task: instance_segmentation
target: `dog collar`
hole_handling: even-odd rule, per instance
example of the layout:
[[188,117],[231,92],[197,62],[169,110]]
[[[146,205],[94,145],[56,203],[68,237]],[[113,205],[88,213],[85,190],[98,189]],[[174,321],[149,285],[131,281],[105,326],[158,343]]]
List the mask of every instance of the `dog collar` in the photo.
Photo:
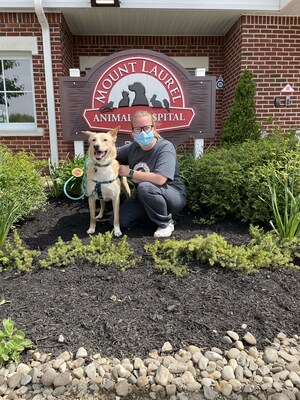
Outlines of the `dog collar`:
[[97,167],[105,167],[110,165],[111,163],[111,162],[107,164],[101,164],[103,165],[96,163],[93,164]]

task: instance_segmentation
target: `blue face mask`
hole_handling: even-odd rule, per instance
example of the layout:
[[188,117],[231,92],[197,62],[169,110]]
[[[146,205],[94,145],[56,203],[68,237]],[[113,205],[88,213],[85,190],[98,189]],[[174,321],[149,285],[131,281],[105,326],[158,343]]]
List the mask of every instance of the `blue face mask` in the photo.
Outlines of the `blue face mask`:
[[153,131],[146,133],[143,131],[139,133],[134,135],[134,139],[140,146],[144,147],[148,147],[151,143],[154,137],[154,135]]

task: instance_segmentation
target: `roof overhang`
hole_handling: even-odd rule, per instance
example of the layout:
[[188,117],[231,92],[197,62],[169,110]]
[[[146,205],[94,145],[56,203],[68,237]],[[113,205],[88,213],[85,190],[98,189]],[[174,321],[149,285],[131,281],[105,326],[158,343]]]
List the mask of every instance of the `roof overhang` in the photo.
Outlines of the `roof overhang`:
[[[244,14],[268,15],[300,15],[300,0],[185,0],[119,0],[120,6],[115,7],[115,0],[113,6],[104,6],[92,7],[92,2],[97,0],[40,0],[45,12],[61,12],[64,16],[71,31],[75,35],[121,35],[160,36],[180,36],[184,35],[199,36],[224,36],[230,28]],[[34,11],[33,0],[1,0],[0,11]]]

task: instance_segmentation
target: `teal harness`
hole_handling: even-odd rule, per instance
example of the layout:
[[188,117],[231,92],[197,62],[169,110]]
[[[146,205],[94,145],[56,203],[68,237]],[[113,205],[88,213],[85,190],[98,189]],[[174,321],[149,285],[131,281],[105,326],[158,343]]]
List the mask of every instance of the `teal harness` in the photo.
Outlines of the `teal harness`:
[[102,185],[111,183],[118,179],[118,175],[117,177],[111,180],[103,181],[97,181],[93,180],[94,183],[95,181],[95,188],[91,194],[90,196],[96,194],[97,194],[99,199],[103,199],[102,190]]

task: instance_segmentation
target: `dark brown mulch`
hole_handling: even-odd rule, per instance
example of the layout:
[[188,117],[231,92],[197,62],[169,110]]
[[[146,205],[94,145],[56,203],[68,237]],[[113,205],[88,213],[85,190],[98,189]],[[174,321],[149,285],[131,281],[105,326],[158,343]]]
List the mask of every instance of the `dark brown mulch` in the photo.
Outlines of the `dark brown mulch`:
[[[183,279],[155,272],[150,256],[144,251],[144,244],[153,242],[154,226],[144,225],[126,233],[129,242],[138,258],[142,254],[142,262],[122,273],[118,267],[107,267],[79,264],[65,269],[35,270],[31,273],[19,274],[7,271],[0,275],[1,287],[0,298],[10,302],[0,305],[0,319],[11,317],[19,329],[25,330],[26,336],[36,343],[39,351],[57,354],[65,350],[75,352],[81,345],[91,353],[100,352],[102,356],[130,357],[135,356],[146,357],[150,349],[159,349],[165,341],[170,341],[175,350],[190,343],[205,348],[216,346],[227,348],[222,339],[228,329],[243,334],[242,324],[247,324],[247,329],[258,339],[258,347],[264,346],[268,340],[273,340],[278,332],[283,331],[289,336],[299,333],[300,308],[299,285],[300,271],[285,268],[262,271],[251,276],[225,269],[203,265],[196,265],[192,267],[188,276]],[[66,242],[75,234],[84,241],[88,241],[87,231],[89,220],[87,202],[73,202],[60,199],[49,204],[44,211],[39,211],[29,220],[18,227],[18,231],[26,246],[32,249],[38,248],[44,251],[57,241],[59,235]],[[248,225],[237,222],[227,221],[208,226],[193,223],[193,216],[186,211],[177,217],[174,239],[188,239],[197,234],[204,235],[214,232],[221,234],[232,244],[241,244],[249,241]],[[97,224],[97,233],[107,231],[109,227],[106,220]],[[64,335],[65,343],[58,343],[59,334]]]

